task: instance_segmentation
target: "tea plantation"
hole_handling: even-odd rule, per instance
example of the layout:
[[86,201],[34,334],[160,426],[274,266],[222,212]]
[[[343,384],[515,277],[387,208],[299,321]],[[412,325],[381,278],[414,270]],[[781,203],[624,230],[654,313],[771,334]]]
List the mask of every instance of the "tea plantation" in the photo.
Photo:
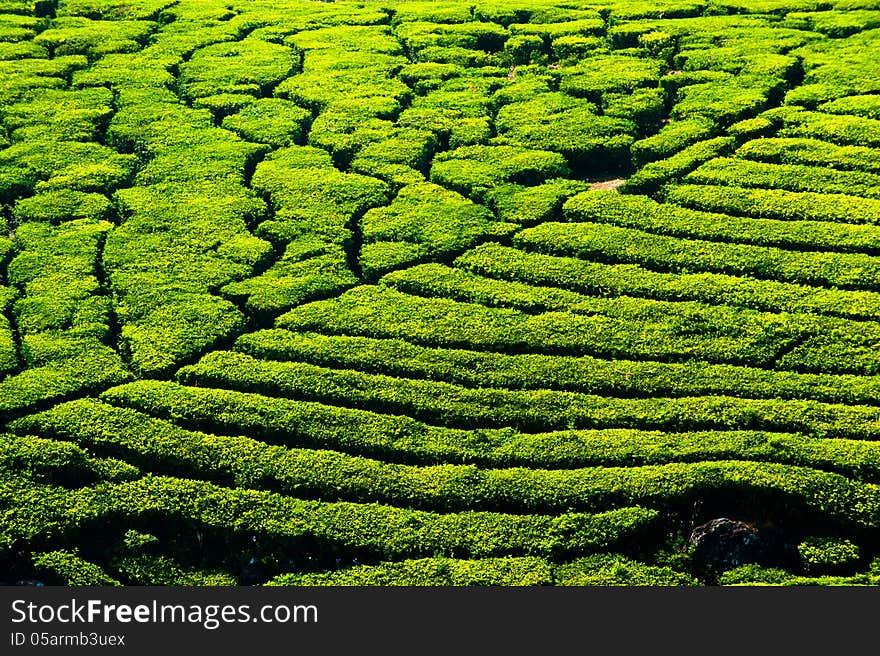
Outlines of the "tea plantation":
[[125,585],[880,585],[880,0],[85,0],[0,0],[0,584]]

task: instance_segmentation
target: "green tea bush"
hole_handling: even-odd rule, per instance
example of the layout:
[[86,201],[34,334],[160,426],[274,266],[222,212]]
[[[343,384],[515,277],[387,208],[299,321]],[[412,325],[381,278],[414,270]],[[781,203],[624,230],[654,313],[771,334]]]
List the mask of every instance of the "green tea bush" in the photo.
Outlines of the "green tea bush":
[[871,198],[880,198],[880,175],[855,171],[845,171],[829,170],[820,167],[788,164],[773,164],[728,158],[718,158],[706,162],[686,177],[684,181],[711,184],[738,184],[746,187],[773,188],[794,191],[846,194]]
[[297,52],[290,48],[256,39],[246,39],[236,42],[216,44],[196,51],[192,58],[180,66],[179,84],[187,97],[194,98],[221,93],[240,92],[258,95],[266,93],[272,86],[298,72],[300,61]]
[[696,167],[721,155],[726,154],[733,150],[734,142],[731,137],[718,137],[696,143],[667,158],[647,163],[626,180],[622,190],[628,193],[653,193],[659,190],[662,186],[682,177],[692,171]]
[[880,316],[880,295],[874,292],[831,289],[726,274],[685,272],[675,273],[658,271],[635,264],[615,264],[526,252],[494,244],[485,244],[466,253],[456,260],[457,265],[491,277],[574,290],[593,295],[608,296],[627,295],[642,298],[675,301],[695,301],[777,312],[803,312],[836,316],[876,319]]
[[221,290],[222,294],[231,300],[243,300],[248,311],[258,316],[266,317],[308,301],[333,295],[357,284],[358,280],[347,266],[346,253],[342,247],[331,243],[305,238],[290,242],[282,256],[266,271],[260,275],[227,284]]
[[653,233],[688,238],[705,239],[727,243],[752,244],[785,248],[873,253],[880,253],[880,230],[871,225],[858,225],[829,222],[743,218],[697,211],[673,205],[660,204],[647,198],[600,191],[582,193],[570,199],[565,205],[564,217],[570,221],[593,221],[642,230]]
[[498,113],[495,123],[500,143],[558,152],[565,155],[571,168],[576,171],[599,170],[612,167],[626,156],[627,148],[634,139],[630,136],[635,130],[634,124],[627,120],[597,115],[595,106],[591,103],[572,98],[559,93],[537,94],[531,100],[510,103],[503,106]]
[[669,202],[697,209],[722,212],[733,215],[771,218],[775,219],[874,224],[880,222],[880,200],[842,194],[807,192],[793,192],[782,189],[757,189],[728,185],[694,185],[682,184],[669,186],[664,189],[664,199]]
[[12,219],[15,224],[20,224],[28,222],[45,222],[55,224],[69,220],[87,219],[104,220],[110,217],[112,212],[112,205],[108,198],[101,194],[67,190],[46,192],[18,200],[12,210]]
[[874,173],[880,172],[880,149],[874,149],[861,146],[839,146],[822,141],[805,138],[768,138],[748,142],[737,150],[736,156],[754,160],[782,164],[800,164],[847,170],[864,171]]
[[573,195],[588,190],[588,184],[579,181],[562,178],[554,178],[540,185],[530,187],[514,184],[505,184],[496,186],[487,194],[486,201],[500,220],[527,226],[560,218],[563,203]]
[[50,27],[34,37],[34,42],[47,48],[54,56],[63,55],[85,55],[92,60],[111,53],[129,53],[139,50],[158,25],[146,20],[92,20],[88,18],[76,16],[62,16],[52,20]]
[[649,162],[669,157],[695,143],[711,137],[715,129],[714,124],[706,119],[697,118],[679,121],[672,121],[660,129],[656,134],[634,142],[630,148],[633,164],[638,167],[642,167]]
[[578,357],[531,354],[507,354],[457,349],[443,349],[415,345],[402,340],[296,333],[279,329],[270,329],[244,335],[236,341],[235,349],[261,359],[284,361],[299,361],[332,368],[352,368],[368,372],[449,382],[469,387],[482,386],[513,389],[552,389],[621,396],[691,396],[711,394],[760,398],[802,398],[838,403],[869,403],[877,393],[877,383],[870,377],[823,374],[806,374],[699,362],[671,363],[631,360],[607,360],[585,356]]
[[500,183],[511,182],[527,185],[535,185],[552,178],[566,176],[569,170],[564,157],[557,153],[504,145],[494,146],[470,146],[436,154],[430,177],[432,181],[470,197],[480,203],[490,189]]
[[[372,279],[393,268],[443,256],[465,249],[483,237],[510,234],[515,226],[495,221],[488,210],[453,192],[430,182],[403,187],[390,205],[370,210],[362,218],[363,246],[360,255],[360,263],[366,276]],[[382,250],[385,245],[401,243],[400,258],[389,257],[389,253]],[[373,256],[376,248],[380,249],[378,258]]]
[[[630,355],[676,360],[692,355],[715,361],[753,362],[772,357],[774,347],[768,333],[773,323],[757,319],[742,321],[735,334],[725,335],[723,326],[718,326],[714,342],[689,331],[686,317],[663,317],[662,312],[636,320],[631,314],[625,316],[581,315],[563,312],[550,312],[534,315],[503,308],[491,308],[471,303],[458,303],[444,299],[425,299],[382,288],[361,287],[331,301],[313,303],[296,308],[280,318],[277,323],[280,327],[341,333],[343,321],[352,326],[350,334],[377,337],[402,337],[421,344],[457,348],[506,349],[511,352],[535,351],[549,353],[621,355],[628,348],[637,349]],[[647,330],[655,331],[657,338],[651,343],[639,343],[639,335]],[[417,319],[408,319],[403,325],[393,317],[406,316],[417,307],[421,308]],[[772,332],[777,340],[791,339],[792,334],[779,327]]]
[[559,70],[562,76],[559,87],[560,91],[578,97],[586,98],[599,104],[602,94],[617,92],[623,93],[631,92],[640,87],[655,86],[661,72],[661,63],[650,59],[612,55],[599,55],[579,61],[576,65]]
[[440,514],[373,504],[333,503],[301,500],[266,492],[225,488],[199,481],[149,476],[130,483],[98,486],[71,491],[46,486],[30,488],[26,496],[15,483],[7,483],[0,488],[0,503],[9,519],[0,533],[0,545],[6,549],[33,541],[42,541],[56,534],[89,530],[95,523],[131,526],[146,517],[167,517],[166,524],[182,523],[238,534],[266,536],[284,550],[297,549],[309,544],[340,553],[348,553],[362,557],[394,559],[424,557],[431,554],[470,558],[512,555],[555,557],[601,551],[644,533],[657,517],[656,511],[639,508],[624,508],[594,515],[571,513],[554,516],[473,512]]
[[553,581],[551,566],[545,560],[529,557],[486,558],[475,560],[466,560],[439,557],[435,558],[411,560],[359,566],[325,572],[286,574],[275,577],[266,584],[270,586],[360,586],[369,585],[392,586],[449,586],[550,585]]
[[303,141],[312,117],[311,112],[282,99],[264,98],[250,103],[237,112],[223,119],[222,126],[236,133],[244,139],[261,143],[277,148],[294,145]]
[[49,585],[78,586],[119,586],[120,582],[108,574],[99,566],[85,560],[74,553],[66,551],[53,551],[32,554],[34,568],[43,576],[47,576]]
[[545,223],[521,232],[515,238],[516,244],[531,250],[548,254],[570,256],[607,262],[640,264],[656,270],[675,273],[700,271],[745,276],[810,285],[875,291],[878,287],[873,270],[879,265],[871,255],[812,251],[808,252],[792,251],[775,247],[713,242],[700,239],[681,239],[653,234],[639,230],[599,224],[571,224]]
[[577,586],[691,586],[699,584],[691,575],[678,572],[669,567],[647,565],[616,554],[598,554],[553,567],[553,573],[556,585]]
[[841,98],[819,105],[818,110],[825,113],[843,115],[853,115],[871,119],[880,120],[880,96],[876,95],[854,95]]

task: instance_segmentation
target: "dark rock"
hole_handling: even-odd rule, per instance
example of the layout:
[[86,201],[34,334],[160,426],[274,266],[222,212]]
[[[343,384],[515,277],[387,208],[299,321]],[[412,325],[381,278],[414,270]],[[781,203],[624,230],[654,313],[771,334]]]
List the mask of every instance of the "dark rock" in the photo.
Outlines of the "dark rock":
[[764,563],[770,554],[767,542],[753,525],[737,520],[723,517],[711,520],[694,528],[688,539],[688,547],[695,569],[700,575],[713,578],[724,571],[749,563]]

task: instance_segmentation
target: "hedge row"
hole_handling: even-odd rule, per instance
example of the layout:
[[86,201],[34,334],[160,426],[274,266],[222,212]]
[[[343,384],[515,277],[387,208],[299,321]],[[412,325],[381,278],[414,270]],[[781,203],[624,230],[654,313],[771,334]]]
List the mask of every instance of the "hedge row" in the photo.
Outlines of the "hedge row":
[[748,565],[736,568],[724,573],[719,579],[719,585],[746,585],[753,586],[760,585],[793,586],[874,586],[880,585],[880,561],[875,560],[868,572],[847,576],[835,576],[829,575],[813,577],[793,574],[784,570],[775,568],[767,568],[754,565]]
[[257,166],[252,181],[253,187],[268,197],[275,209],[275,215],[259,225],[255,233],[285,247],[284,255],[261,275],[228,285],[221,291],[230,298],[246,299],[246,307],[261,314],[287,309],[305,301],[332,295],[354,285],[357,280],[349,268],[345,248],[353,239],[349,224],[369,209],[387,203],[388,186],[384,183],[368,176],[337,171],[326,151],[310,146],[290,146],[273,152]]
[[470,197],[477,202],[483,202],[490,190],[501,183],[512,182],[527,185],[535,185],[553,178],[566,176],[569,172],[565,158],[559,153],[504,145],[498,146],[468,146],[437,154],[429,176],[432,181]]
[[[822,324],[818,319],[802,316],[784,326],[779,317],[736,308],[622,297],[610,298],[583,295],[568,290],[486,277],[465,269],[428,264],[408,268],[383,277],[380,283],[408,294],[430,298],[444,298],[492,307],[508,307],[531,314],[543,312],[565,311],[580,315],[597,315],[628,321],[640,327],[654,326],[659,331],[686,336],[698,332],[704,340],[717,340],[714,345],[720,348],[725,338],[753,335],[757,332],[769,331],[767,339],[785,339],[784,334],[809,335]],[[741,346],[749,352],[748,343]]]
[[248,141],[266,144],[274,148],[286,147],[304,142],[307,130],[312,120],[312,113],[288,101],[277,98],[260,98],[247,103],[241,110],[224,118],[221,126],[232,131]]
[[62,331],[72,338],[91,337],[100,341],[108,337],[109,300],[99,296],[99,283],[94,274],[99,251],[106,234],[113,226],[108,222],[83,219],[65,222],[56,228],[44,223],[28,223],[18,226],[15,237],[18,253],[9,264],[7,274],[8,281],[22,291],[21,297],[13,306],[19,333],[23,337],[30,362],[47,359],[34,344],[29,343],[28,336],[49,331]]
[[733,146],[733,139],[729,137],[716,137],[716,138],[694,144],[668,158],[648,163],[627,179],[622,190],[629,193],[654,193],[663,185],[683,176],[701,164],[730,151]]
[[814,435],[874,439],[880,410],[872,405],[832,404],[809,400],[747,399],[725,396],[626,398],[603,397],[579,393],[547,390],[508,390],[489,388],[468,388],[442,382],[409,379],[345,370],[328,369],[302,363],[259,361],[242,354],[218,351],[204,357],[200,363],[181,369],[177,378],[185,383],[293,398],[411,416],[449,426],[466,428],[514,426],[522,430],[538,431],[574,428],[629,427],[647,429],[680,430],[731,428],[740,429],[803,431]]
[[548,222],[518,233],[514,241],[517,246],[548,254],[569,256],[615,263],[634,263],[671,273],[701,271],[753,277],[809,285],[871,291],[880,289],[880,259],[864,254],[785,250],[776,247],[714,242],[698,239],[683,239],[604,224],[568,224]]
[[848,96],[824,103],[817,108],[821,111],[829,114],[851,115],[860,116],[865,118],[880,119],[880,96],[872,94],[870,95],[858,95]]
[[108,89],[71,90],[37,89],[26,94],[17,102],[5,107],[3,121],[13,141],[98,141],[101,129],[112,113],[113,95]]
[[43,351],[51,353],[51,347],[55,346],[61,354],[45,366],[35,366],[15,375],[11,375],[0,381],[0,415],[14,414],[77,395],[95,393],[110,386],[130,380],[132,376],[117,353],[110,348],[89,340],[74,342],[65,339],[61,344],[49,337]]
[[116,80],[119,109],[108,127],[108,139],[119,148],[134,148],[147,161],[136,177],[136,186],[116,193],[116,204],[125,222],[108,234],[104,254],[104,264],[109,284],[119,299],[117,313],[122,326],[120,344],[129,355],[134,369],[142,375],[159,375],[237,331],[243,325],[243,317],[233,304],[214,295],[213,291],[227,283],[247,276],[271,247],[248,232],[248,223],[265,210],[265,204],[244,187],[245,171],[267,147],[248,144],[231,133],[215,127],[210,111],[188,109],[170,92],[160,87],[137,87],[134,81]]
[[268,586],[356,586],[371,585],[394,586],[499,586],[551,585],[554,581],[552,566],[546,560],[530,557],[486,558],[475,560],[465,560],[437,557],[359,566],[324,572],[285,574],[276,577],[267,582]]
[[805,111],[786,111],[783,115],[783,126],[777,134],[782,137],[789,137],[818,139],[846,146],[880,147],[880,120],[856,116]]
[[[697,497],[734,492],[787,501],[791,511],[809,510],[845,525],[876,526],[880,489],[876,484],[854,482],[840,475],[794,466],[736,461],[684,463],[641,467],[610,467],[549,471],[525,469],[485,470],[451,465],[423,468],[388,465],[327,452],[323,454],[288,451],[285,457],[262,458],[259,450],[252,451],[262,482],[281,477],[281,488],[333,497],[377,498],[448,510],[472,506],[565,511],[625,506],[617,513],[627,513],[626,504],[645,503],[675,506]],[[166,441],[167,455],[180,467],[201,460],[211,468],[212,453],[226,441],[227,452],[239,453],[242,439],[193,435],[181,444],[176,440]],[[329,467],[329,472],[315,467],[316,458]],[[154,442],[146,436],[138,436],[135,442]],[[20,528],[14,518],[10,523],[12,531]],[[522,519],[541,520],[541,516],[529,515]],[[193,482],[189,485],[203,488],[209,485]],[[207,452],[197,444],[211,444]],[[310,504],[289,499],[292,504]],[[821,456],[821,441],[816,450]]]
[[534,315],[508,309],[434,298],[426,299],[385,288],[362,286],[330,300],[311,303],[297,307],[278,319],[277,327],[373,337],[400,337],[425,345],[515,352],[539,352],[574,355],[590,353],[616,357],[651,357],[655,359],[678,360],[697,357],[717,362],[749,363],[773,361],[775,351],[804,331],[806,327],[789,325],[774,317],[740,316],[733,329],[725,320],[736,316],[732,312],[722,316],[714,324],[710,313],[703,314],[704,331],[694,331],[694,316],[670,316],[663,304],[648,308],[647,316],[623,312],[622,316],[582,315],[563,312],[550,312]]
[[[373,436],[367,425],[355,439],[335,437],[316,426],[320,418],[307,410],[315,404],[269,403],[272,411],[306,411],[294,437],[283,423],[275,422],[272,438],[308,444],[313,442],[392,459],[391,463],[332,451],[273,446],[248,437],[225,437],[190,431],[130,409],[114,407],[89,399],[55,406],[52,410],[13,421],[12,430],[72,441],[91,452],[122,457],[143,469],[246,487],[265,487],[300,496],[361,501],[380,501],[435,509],[498,508],[534,511],[544,508],[590,508],[603,493],[580,489],[609,467],[638,467],[735,459],[810,467],[873,482],[880,480],[880,445],[860,439],[818,439],[791,434],[733,430],[672,433],[626,429],[584,430],[537,434],[502,433],[490,442],[475,434],[435,428],[407,443],[378,429],[383,416],[360,413],[373,419]],[[193,407],[196,398],[208,396],[212,404],[226,400],[217,428],[230,429],[243,419],[253,395],[195,392],[180,390],[184,406],[167,411],[183,415],[183,422],[212,423],[203,411]],[[87,478],[106,477],[109,460],[88,461],[77,450],[76,475],[85,470]],[[44,475],[46,453],[35,451],[37,444],[25,455],[42,466],[31,476]],[[52,461],[51,480],[74,481],[60,465]],[[19,452],[12,452],[9,473],[24,469]],[[451,463],[473,463],[506,469],[475,469],[473,465]],[[355,412],[339,409],[336,422]],[[67,468],[68,449],[61,449]],[[333,416],[333,409],[325,406],[324,413]],[[565,493],[569,485],[579,489]]]
[[320,366],[450,382],[468,387],[489,387],[515,389],[554,389],[617,396],[696,396],[704,394],[766,398],[811,399],[837,403],[874,403],[880,391],[880,385],[873,377],[821,374],[807,374],[695,362],[681,363],[629,360],[604,360],[587,356],[577,357],[524,354],[517,355],[419,346],[399,339],[376,339],[364,337],[334,336],[270,329],[244,335],[237,340],[235,349],[257,358],[282,361],[302,361]]
[[[19,365],[19,354],[12,327],[6,313],[16,296],[16,292],[8,287],[0,286],[0,381],[8,373],[14,371]],[[0,251],[4,251],[4,244],[0,240]],[[10,248],[11,240],[5,240]]]
[[[625,117],[616,116],[612,108],[607,108],[602,116],[598,115],[596,105],[558,92],[533,94],[528,100],[521,100],[504,105],[499,111],[495,120],[495,125],[498,135],[497,143],[514,145],[557,152],[563,154],[572,170],[578,173],[594,172],[612,168],[628,159],[628,146],[633,142],[636,125]],[[662,97],[656,110],[662,112]]]
[[117,586],[121,583],[111,576],[99,566],[86,560],[74,553],[62,550],[31,554],[33,565],[40,576],[47,577],[48,585],[71,586]]
[[253,38],[246,38],[240,41],[215,44],[196,50],[190,59],[180,65],[177,83],[186,98],[192,99],[230,93],[258,96],[267,94],[273,86],[299,71],[300,55],[295,49]]
[[226,572],[206,570],[192,570],[183,568],[171,558],[162,556],[138,555],[117,557],[111,561],[111,567],[115,574],[127,585],[153,586],[233,586],[240,585],[236,577]]
[[863,375],[877,375],[880,371],[880,353],[876,350],[880,344],[880,337],[872,324],[862,331],[830,330],[807,340],[780,359],[778,366],[798,371],[815,372],[852,373]]
[[680,302],[689,301],[778,312],[812,313],[854,318],[880,319],[880,295],[873,292],[826,289],[774,281],[712,273],[666,273],[654,271],[634,264],[610,264],[527,252],[495,244],[485,244],[469,251],[456,260],[457,265],[489,277],[562,288],[602,296],[629,295],[636,297]]
[[45,47],[54,55],[84,55],[93,60],[111,53],[133,52],[140,49],[159,25],[151,21],[139,20],[135,21],[121,20],[108,21],[91,19],[79,16],[60,16],[50,21],[49,28],[34,37],[34,42]]
[[778,164],[795,164],[819,166],[835,169],[863,171],[874,173],[880,172],[880,149],[870,148],[862,146],[841,146],[809,138],[767,138],[747,142],[736,151],[737,157]]
[[606,550],[642,534],[657,519],[657,512],[640,508],[624,508],[600,514],[516,515],[482,512],[443,514],[395,508],[376,504],[332,503],[299,500],[273,493],[225,488],[203,482],[172,478],[147,476],[131,483],[98,485],[71,491],[49,486],[23,485],[13,480],[0,484],[0,504],[7,519],[0,531],[0,547],[5,551],[30,543],[44,543],[58,537],[115,525],[130,527],[150,518],[160,518],[168,526],[183,524],[200,526],[232,536],[255,534],[268,537],[279,551],[308,549],[390,559],[444,554],[456,557],[474,557],[512,555],[564,556]]
[[360,264],[366,277],[373,279],[390,270],[426,259],[433,259],[466,249],[481,238],[510,234],[515,229],[513,225],[496,221],[489,211],[454,192],[432,183],[404,186],[390,205],[368,211],[361,220],[363,243],[360,255]]
[[714,122],[703,118],[693,118],[682,120],[674,120],[663,126],[656,134],[637,141],[632,144],[630,150],[633,164],[637,167],[641,167],[650,162],[669,157],[689,146],[712,137],[715,130]]
[[840,194],[805,192],[798,193],[779,189],[752,189],[740,186],[694,185],[683,184],[670,186],[664,189],[664,201],[696,209],[720,212],[732,215],[789,220],[876,224],[880,222],[880,200]]
[[[307,448],[339,450],[394,462],[428,465],[475,464],[488,467],[540,467],[549,469],[612,466],[622,467],[743,458],[827,469],[860,479],[876,480],[877,443],[858,439],[827,438],[817,439],[798,435],[737,430],[735,424],[721,427],[734,430],[669,433],[631,429],[573,430],[544,433],[518,433],[512,429],[467,431],[424,424],[407,417],[221,390],[184,387],[168,383],[143,383],[113,390],[104,396],[108,401],[173,419],[177,422],[217,433],[247,432],[267,440]],[[153,438],[180,434],[180,429],[126,410],[112,409],[84,400],[56,408],[46,413],[16,421],[16,430],[39,431],[109,449],[135,428],[145,430],[133,443],[146,453],[168,452],[168,441]],[[214,448],[216,462],[226,463],[217,475],[230,470],[244,476],[244,481],[268,481],[244,469],[251,466],[228,453],[225,462]],[[211,449],[227,438],[214,437],[200,441]],[[182,467],[179,456],[164,463],[171,469]],[[204,451],[190,452],[188,458],[205,459]],[[81,414],[83,407],[95,412],[94,420]],[[193,443],[192,433],[185,433],[188,443]],[[155,466],[155,454],[146,461]],[[237,445],[245,438],[230,438]]]
[[[257,166],[252,181],[253,188],[268,196],[276,211],[273,219],[260,225],[256,232],[281,244],[305,237],[316,238],[328,243],[343,244],[351,237],[346,224],[369,209],[387,202],[387,185],[376,179],[362,175],[339,172],[333,165],[331,158],[325,151],[311,146],[293,146],[272,152]],[[290,175],[291,170],[295,170],[297,175]]]
[[738,159],[718,158],[705,163],[686,177],[685,181],[705,184],[738,185],[748,187],[775,188],[799,192],[838,193],[871,198],[880,198],[880,175],[855,171],[840,171],[811,166],[780,164],[771,164]]
[[487,558],[476,560],[453,559],[440,557],[365,565],[330,571],[279,575],[267,582],[268,586],[339,586],[370,585],[393,586],[425,586],[570,585],[666,586],[697,585],[693,578],[670,568],[648,565],[617,554],[597,554],[561,565],[555,565],[541,559],[530,557]]
[[75,487],[86,485],[102,480],[125,480],[136,478],[139,474],[138,469],[128,463],[111,458],[105,459],[95,457],[83,449],[67,441],[62,442],[29,436],[0,435],[0,476],[4,479],[15,477],[24,477],[31,480]]
[[623,195],[613,192],[591,191],[572,197],[564,206],[565,220],[576,222],[584,221],[606,223],[626,228],[634,228],[652,233],[689,239],[702,239],[727,243],[751,244],[797,250],[857,252],[876,254],[880,251],[880,229],[872,225],[857,225],[828,222],[755,218],[743,218],[688,209],[674,205],[658,203],[646,197]]
[[[2,74],[0,78],[0,101],[6,106],[16,101],[23,95],[34,88],[53,89],[60,89],[66,86],[65,76],[70,75],[74,70],[86,67],[89,62],[83,55],[61,56],[53,59],[29,58],[0,61],[0,70]],[[42,55],[44,51],[40,46],[35,46],[42,51],[33,53]]]
[[0,151],[0,200],[10,203],[17,198],[35,192],[71,191],[107,193],[129,180],[136,161],[131,155],[119,154],[107,147],[96,143],[86,142],[37,140],[20,142]]
[[346,288],[357,284],[358,280],[348,267],[346,252],[341,245],[325,242],[320,239],[310,239],[306,237],[290,242],[282,255],[268,270],[259,275],[225,285],[220,291],[226,298],[243,303],[250,314],[267,319],[278,312],[283,311],[307,301],[332,295]]
[[563,204],[568,198],[589,188],[588,184],[580,181],[561,178],[555,178],[536,186],[528,187],[516,184],[501,184],[490,190],[486,196],[486,202],[500,220],[527,226],[559,218]]
[[33,221],[58,224],[63,221],[85,219],[106,220],[111,217],[111,203],[105,195],[99,193],[78,191],[69,189],[59,189],[54,191],[47,191],[17,200],[12,210],[12,220],[15,225]]

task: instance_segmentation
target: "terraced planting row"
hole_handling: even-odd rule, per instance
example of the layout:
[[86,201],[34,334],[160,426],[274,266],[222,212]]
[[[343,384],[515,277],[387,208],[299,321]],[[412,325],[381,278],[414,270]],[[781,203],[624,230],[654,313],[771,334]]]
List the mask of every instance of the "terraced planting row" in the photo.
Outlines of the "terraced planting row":
[[876,0],[599,0],[504,2],[246,0],[0,0],[0,515],[0,584],[91,585],[876,585],[880,579],[880,5]]

